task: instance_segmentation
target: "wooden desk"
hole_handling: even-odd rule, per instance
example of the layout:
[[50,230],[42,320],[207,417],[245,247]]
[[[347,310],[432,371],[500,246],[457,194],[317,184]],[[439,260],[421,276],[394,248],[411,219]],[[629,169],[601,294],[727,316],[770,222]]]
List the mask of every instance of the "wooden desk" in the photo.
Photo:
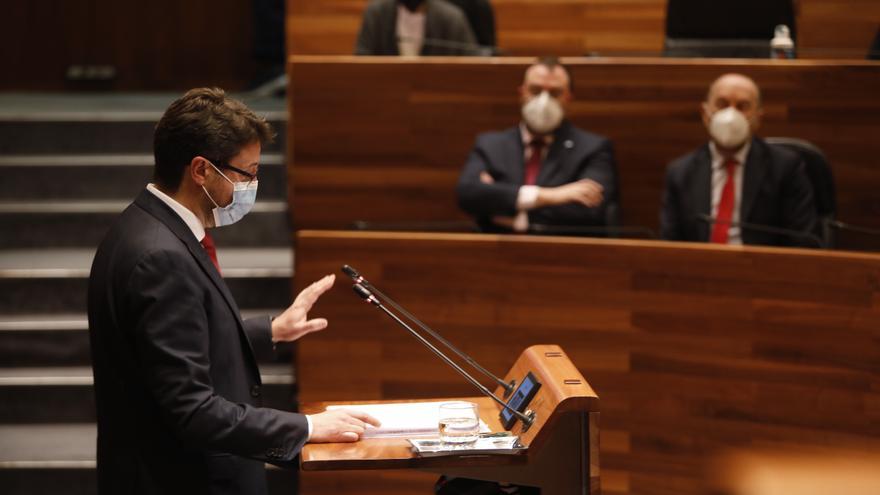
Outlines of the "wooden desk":
[[[444,222],[468,220],[456,205],[455,184],[478,133],[510,127],[519,121],[517,89],[530,59],[436,59],[420,61],[383,58],[325,57],[291,57],[290,61],[289,186],[290,203],[295,229],[346,229],[356,220],[379,222]],[[725,72],[742,72],[754,77],[763,90],[765,113],[762,136],[792,136],[810,140],[824,150],[832,164],[838,193],[839,219],[880,229],[880,170],[877,166],[880,129],[880,63],[792,62],[713,60],[638,59],[567,59],[573,76],[576,96],[568,114],[575,124],[613,139],[620,174],[623,223],[648,227],[657,231],[665,168],[670,161],[702,145],[708,138],[698,112],[710,82]],[[840,235],[841,248],[880,248],[880,240],[862,236]]]
[[[513,356],[529,344],[552,342],[562,346],[602,400],[601,451],[603,494],[702,494],[701,474],[707,458],[722,449],[763,444],[836,447],[867,451],[880,449],[880,345],[880,255],[655,242],[474,235],[330,232],[311,232],[298,233],[295,283],[297,290],[326,273],[337,273],[336,287],[323,296],[309,316],[329,318],[329,328],[300,340],[296,359],[300,400],[391,400],[470,395],[471,387],[385,317],[355,296],[338,268],[347,263],[494,373],[508,369]],[[426,493],[435,477],[406,470],[377,473],[302,473],[302,494],[335,493]]]
[[[365,470],[414,469],[461,477],[515,483],[522,485],[540,487],[543,495],[591,495],[599,492],[599,400],[593,390],[571,361],[563,349],[555,345],[533,345],[523,351],[503,379],[504,383],[519,383],[530,373],[540,385],[525,411],[533,420],[527,428],[519,420],[509,429],[527,449],[518,455],[456,455],[428,458],[421,458],[412,454],[406,439],[368,439],[356,443],[307,445],[303,451],[301,464],[304,470]],[[493,432],[504,431],[499,419],[500,406],[488,397],[471,397],[463,399],[478,403],[481,417]],[[324,403],[306,407],[311,413],[323,410]],[[412,375],[421,375],[421,366],[409,370]],[[500,385],[495,391],[496,397],[504,398]]]
[[[486,462],[492,465],[510,465],[525,463],[524,455],[508,455],[474,459],[474,455],[467,458],[455,456],[421,458],[412,453],[411,446],[405,438],[382,438],[380,439],[366,439],[355,443],[307,444],[302,451],[301,468],[306,471],[338,470],[403,469],[424,469],[434,467],[469,465],[474,462]],[[478,403],[481,418],[493,432],[504,431],[498,417],[499,407],[489,397],[460,397],[436,400],[461,400]],[[305,404],[301,408],[306,415],[324,411],[328,406],[354,403],[336,401]],[[417,402],[419,401],[356,401],[356,404]]]

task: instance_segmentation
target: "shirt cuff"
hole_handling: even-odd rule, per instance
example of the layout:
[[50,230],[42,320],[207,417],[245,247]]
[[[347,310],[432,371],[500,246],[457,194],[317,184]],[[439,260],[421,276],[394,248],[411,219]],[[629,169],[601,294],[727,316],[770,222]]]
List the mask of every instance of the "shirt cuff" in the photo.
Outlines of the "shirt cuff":
[[514,218],[513,226],[513,230],[519,233],[523,233],[527,231],[529,226],[528,213],[525,211],[520,211]]
[[307,421],[308,431],[307,442],[311,439],[313,427],[312,422],[309,415],[305,415],[306,421]]
[[527,211],[535,208],[538,196],[539,186],[533,185],[524,185],[519,188],[516,203],[517,211]]

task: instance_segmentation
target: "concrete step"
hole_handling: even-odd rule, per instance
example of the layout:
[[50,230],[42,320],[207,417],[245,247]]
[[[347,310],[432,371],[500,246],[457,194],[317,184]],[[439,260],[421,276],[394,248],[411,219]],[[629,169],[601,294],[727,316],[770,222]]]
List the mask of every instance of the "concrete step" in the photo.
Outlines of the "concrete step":
[[[4,178],[0,185],[0,198],[7,203],[19,201],[32,202],[37,200],[54,202],[69,201],[107,200],[130,201],[151,181],[154,162],[152,154],[103,154],[77,155],[64,154],[60,155],[12,155],[0,156],[0,173]],[[283,156],[276,153],[264,153],[261,157],[259,181],[259,200],[286,201],[287,195],[286,171]]]
[[[5,294],[0,300],[0,315],[86,313],[86,307],[88,278],[94,249],[42,249],[38,250],[10,250],[0,251],[0,293]],[[293,273],[293,257],[291,251],[285,248],[225,248],[219,240],[218,256],[224,278],[239,306],[243,310],[255,308],[285,308],[292,302],[291,291],[291,280]]]
[[[0,424],[89,422],[95,420],[92,367],[60,367],[40,368],[28,367],[24,368],[0,368]],[[263,402],[265,406],[287,410],[295,409],[294,380],[292,366],[288,364],[260,365],[263,384]]]
[[[67,94],[39,94],[8,93],[0,95],[0,154],[48,154],[129,153],[151,153],[154,127],[169,104],[181,94],[161,93],[154,94],[118,93],[73,95]],[[243,100],[259,115],[264,116],[274,127],[278,137],[275,143],[267,147],[264,152],[281,152],[285,149],[286,105],[282,98],[247,99]]]
[[[0,201],[0,229],[4,234],[0,239],[0,249],[38,248],[43,246],[66,247],[96,247],[120,213],[132,200],[118,201]],[[245,219],[233,225],[213,230],[213,234],[219,246],[289,246],[291,229],[286,201],[258,201]]]
[[[70,424],[36,424],[0,425],[0,486],[4,495],[30,495],[46,493],[54,493],[68,495],[93,495],[97,493],[96,472],[96,426],[92,423],[74,423]],[[298,472],[266,465],[270,495],[293,495],[297,494]]]
[[[85,116],[81,119],[67,119],[63,116],[59,116],[59,120],[45,121],[18,121],[0,120],[0,154],[8,155],[19,154],[41,154],[136,153],[147,153],[153,150],[153,130],[162,113],[151,113],[146,115],[126,115],[124,119],[116,120],[92,120],[96,117]],[[270,122],[278,136],[275,141],[264,148],[263,152],[282,153],[286,146],[286,127],[277,114]]]
[[[11,315],[0,315],[0,367],[42,367],[65,366],[91,366],[87,314],[75,314]],[[280,314],[285,308],[243,310],[243,317]],[[266,363],[288,363],[292,357],[288,353],[282,352]]]

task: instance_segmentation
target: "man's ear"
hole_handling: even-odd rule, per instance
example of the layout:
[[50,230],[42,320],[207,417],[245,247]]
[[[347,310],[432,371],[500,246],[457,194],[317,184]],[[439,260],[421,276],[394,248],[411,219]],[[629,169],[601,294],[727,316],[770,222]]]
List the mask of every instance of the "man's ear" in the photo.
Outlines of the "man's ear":
[[197,186],[203,186],[207,180],[207,169],[211,168],[209,162],[204,158],[200,156],[196,156],[191,161],[188,167],[190,177]]
[[763,106],[759,106],[755,111],[751,129],[753,133],[757,133],[757,132],[761,127],[764,115],[764,111]]
[[708,128],[711,116],[710,113],[709,102],[702,102],[700,106],[700,112],[703,123]]

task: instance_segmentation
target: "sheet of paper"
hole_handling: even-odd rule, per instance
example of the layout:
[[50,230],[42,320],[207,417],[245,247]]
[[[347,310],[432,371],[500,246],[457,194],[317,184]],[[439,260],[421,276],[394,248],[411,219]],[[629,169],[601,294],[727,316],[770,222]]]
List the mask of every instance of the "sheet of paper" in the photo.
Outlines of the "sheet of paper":
[[[446,401],[438,402],[423,402],[388,404],[356,404],[329,406],[327,410],[340,409],[350,409],[364,412],[376,418],[382,423],[378,428],[368,425],[363,438],[438,436],[439,410],[439,405]],[[480,424],[480,432],[490,432],[488,427],[481,419]]]

